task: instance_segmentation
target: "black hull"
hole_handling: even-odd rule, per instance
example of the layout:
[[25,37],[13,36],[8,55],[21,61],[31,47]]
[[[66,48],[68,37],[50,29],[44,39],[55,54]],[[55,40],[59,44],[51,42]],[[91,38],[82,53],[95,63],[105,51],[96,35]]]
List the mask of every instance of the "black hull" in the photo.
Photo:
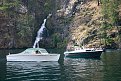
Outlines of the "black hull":
[[100,58],[102,51],[98,51],[94,52],[82,52],[70,53],[66,54],[66,57],[77,58]]

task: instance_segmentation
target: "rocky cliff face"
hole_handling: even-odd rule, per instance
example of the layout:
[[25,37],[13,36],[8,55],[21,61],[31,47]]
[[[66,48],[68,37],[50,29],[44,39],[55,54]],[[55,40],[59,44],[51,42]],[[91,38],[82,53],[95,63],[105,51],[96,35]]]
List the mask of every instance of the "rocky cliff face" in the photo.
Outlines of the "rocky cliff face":
[[1,4],[0,11],[0,42],[0,48],[19,48],[28,47],[32,47],[33,44],[36,37],[37,32],[42,24],[44,19],[46,18],[48,14],[53,13],[54,13],[56,9],[55,6],[56,1],[50,0],[10,0],[1,0],[0,3]]
[[[59,10],[57,10],[58,21],[59,27],[63,29],[63,34],[64,32],[65,38],[66,36],[68,40],[68,44],[70,42],[77,43],[78,45],[82,44],[89,45],[91,42],[92,46],[93,44],[100,45],[99,34],[98,36],[102,20],[101,15],[101,10],[99,5],[98,7],[97,1],[87,0],[66,0],[65,3],[64,5],[63,3],[63,7]],[[62,21],[59,22],[60,19],[58,18],[63,18],[64,22],[61,24]]]
[[[36,36],[36,33],[40,27],[43,22],[44,18],[46,18],[48,14],[52,13],[52,17],[51,18],[47,20],[46,26],[48,30],[49,34],[49,36],[48,36],[40,42],[41,46],[60,47],[66,47],[68,43],[69,44],[85,45],[87,47],[92,47],[94,46],[99,47],[100,45],[104,46],[104,40],[100,39],[101,37],[101,24],[103,20],[101,10],[101,6],[98,6],[98,0],[21,0],[21,2],[18,7],[12,10],[16,12],[13,14],[11,14],[11,12],[7,12],[10,13],[9,16],[9,18],[7,14],[7,16],[1,16],[3,15],[1,12],[0,17],[0,34],[1,32],[0,39],[0,48],[11,48],[16,47],[14,48],[32,47],[33,44]],[[117,34],[117,30],[115,28],[111,30],[110,29],[109,36],[113,34]],[[116,38],[116,36],[113,37]]]
[[[102,33],[101,25],[103,21],[103,17],[101,9],[102,9],[100,5],[98,4],[98,0],[61,0],[62,4],[61,3],[62,7],[58,10],[57,11],[56,16],[57,14],[57,19],[56,21],[58,24],[57,28],[58,27],[62,29],[60,30],[63,30],[64,37],[68,40],[68,45],[70,44],[72,45],[76,45],[74,44],[81,46],[79,45],[84,45],[86,47],[101,47],[99,46],[105,47],[105,44],[104,39],[100,38],[102,37],[101,33]],[[108,34],[107,38],[108,37],[109,37],[113,34],[115,33],[115,36],[110,38],[112,38],[111,44],[110,42],[109,49],[110,48],[117,48],[116,41],[115,39],[117,38],[117,33],[118,33],[116,28],[115,27],[109,30],[106,30]],[[109,40],[107,41],[111,42]]]

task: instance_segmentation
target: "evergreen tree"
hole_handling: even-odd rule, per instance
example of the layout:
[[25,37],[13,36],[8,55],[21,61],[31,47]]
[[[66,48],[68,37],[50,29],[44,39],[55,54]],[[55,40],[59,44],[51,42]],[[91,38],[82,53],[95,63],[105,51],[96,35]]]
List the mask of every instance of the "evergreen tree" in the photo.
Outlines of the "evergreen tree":
[[105,33],[102,33],[106,35],[102,37],[105,39],[105,43],[110,43],[108,42],[112,43],[111,42],[107,40],[112,40],[113,42],[113,38],[112,38],[105,34],[109,34],[107,33],[111,31],[111,29],[115,29],[116,26],[118,33],[119,33],[118,23],[119,19],[119,16],[118,18],[119,14],[118,15],[119,11],[118,13],[119,7],[118,8],[119,5],[119,0],[102,0],[102,7],[103,21],[105,23],[102,23],[102,28]]

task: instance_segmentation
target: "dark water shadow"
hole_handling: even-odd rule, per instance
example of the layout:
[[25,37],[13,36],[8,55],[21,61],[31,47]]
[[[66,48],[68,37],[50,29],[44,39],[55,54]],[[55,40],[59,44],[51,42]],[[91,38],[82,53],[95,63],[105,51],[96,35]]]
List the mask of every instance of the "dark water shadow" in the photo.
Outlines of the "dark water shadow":
[[0,59],[0,81],[5,81],[6,77],[6,72],[7,74],[6,69],[6,59],[4,58],[2,59]]
[[66,58],[77,59],[82,59],[80,58],[84,59],[88,59],[87,60],[89,59],[96,60],[101,60],[101,58],[99,57],[94,58],[84,57],[72,56],[74,57],[70,56],[72,57],[67,56],[69,57],[65,57],[66,60]]

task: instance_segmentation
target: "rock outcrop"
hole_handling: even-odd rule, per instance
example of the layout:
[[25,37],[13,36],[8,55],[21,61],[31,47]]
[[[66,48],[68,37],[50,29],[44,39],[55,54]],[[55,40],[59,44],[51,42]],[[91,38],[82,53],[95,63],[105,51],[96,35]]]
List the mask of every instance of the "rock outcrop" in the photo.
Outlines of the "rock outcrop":
[[[0,37],[1,37],[0,42],[0,48],[11,48],[15,47],[16,48],[21,47],[19,48],[28,47],[32,47],[34,41],[36,36],[36,33],[43,22],[44,18],[46,18],[47,15],[51,13],[52,15],[52,17],[51,18],[47,20],[46,26],[48,30],[49,34],[49,36],[45,39],[41,40],[41,46],[46,47],[46,46],[55,47],[67,47],[65,46],[73,42],[73,44],[81,45],[85,45],[86,47],[90,47],[94,46],[98,47],[102,45],[103,47],[104,45],[104,40],[101,40],[101,24],[103,21],[101,10],[101,4],[100,6],[98,0],[35,0],[37,1],[31,0],[22,0],[22,1],[16,9],[15,9],[17,18],[13,16],[14,14],[9,17],[9,19],[8,19],[0,14],[0,33],[2,34]],[[117,37],[117,34],[119,34],[116,29],[116,28],[113,29],[107,32],[108,37],[114,38],[114,40],[114,41],[111,41],[113,44],[113,46]],[[120,11],[119,9],[119,13],[120,15]]]
[[[87,0],[68,0],[62,9],[58,10],[60,12],[57,14],[61,14],[61,18],[62,16],[64,20],[68,20],[66,22],[61,24],[59,22],[60,27],[64,30],[66,30],[66,34],[68,35],[67,38],[68,38],[68,42],[75,41],[78,45],[82,44],[82,43],[86,45],[90,44],[90,43],[95,45],[96,42],[99,47],[100,42],[99,37],[99,32],[102,20],[101,15],[101,10],[99,5],[98,7],[97,1]],[[64,26],[61,25],[64,24]],[[59,19],[59,16],[58,17]]]

